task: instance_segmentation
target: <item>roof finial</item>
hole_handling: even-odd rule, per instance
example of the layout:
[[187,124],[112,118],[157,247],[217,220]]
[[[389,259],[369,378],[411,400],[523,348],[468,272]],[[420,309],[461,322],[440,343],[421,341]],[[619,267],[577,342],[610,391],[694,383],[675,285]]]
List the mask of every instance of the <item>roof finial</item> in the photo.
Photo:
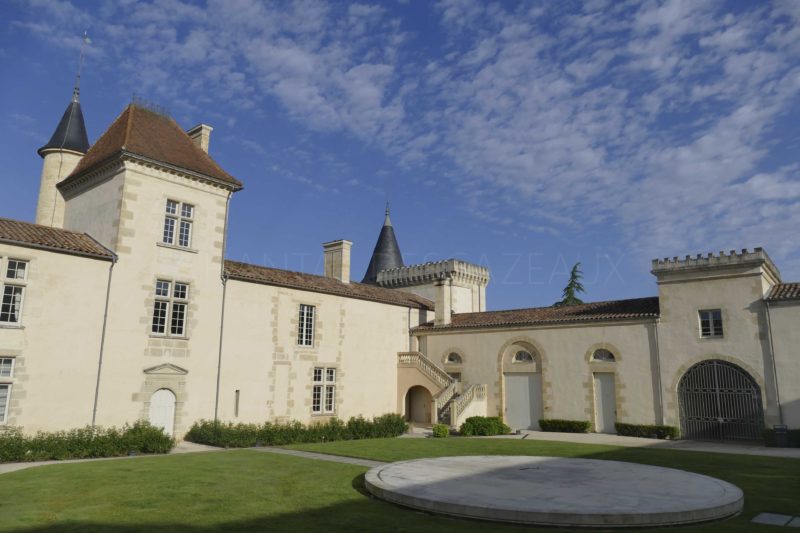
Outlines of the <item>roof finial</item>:
[[391,226],[390,213],[390,209],[388,199],[386,202],[384,227],[385,226]]
[[86,31],[85,31],[83,36],[82,41],[79,58],[79,62],[76,77],[72,100],[75,102],[79,102],[80,84],[81,73],[84,60],[85,47],[91,42]]

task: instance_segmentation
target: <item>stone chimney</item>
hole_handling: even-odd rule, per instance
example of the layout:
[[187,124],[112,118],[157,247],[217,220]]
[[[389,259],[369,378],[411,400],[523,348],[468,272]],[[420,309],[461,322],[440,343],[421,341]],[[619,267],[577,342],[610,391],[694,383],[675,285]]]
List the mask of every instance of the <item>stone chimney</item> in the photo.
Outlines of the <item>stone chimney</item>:
[[437,280],[435,284],[435,309],[434,326],[446,326],[451,323],[452,313],[452,279],[448,277]]
[[352,246],[352,242],[347,240],[338,240],[324,243],[323,242],[324,256],[324,276],[336,279],[344,283],[350,283],[350,251]]
[[186,131],[187,133],[194,143],[205,152],[208,153],[209,150],[210,136],[214,128],[206,124],[198,124],[198,125]]

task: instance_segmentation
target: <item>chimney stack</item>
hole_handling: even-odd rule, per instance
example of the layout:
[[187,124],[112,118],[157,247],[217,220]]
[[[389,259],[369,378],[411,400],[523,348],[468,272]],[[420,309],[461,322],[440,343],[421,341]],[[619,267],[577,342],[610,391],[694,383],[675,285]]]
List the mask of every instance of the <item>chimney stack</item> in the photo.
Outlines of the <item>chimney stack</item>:
[[452,286],[452,279],[448,277],[435,281],[435,309],[434,326],[446,326],[451,323],[452,313],[452,300],[451,296]]
[[213,127],[206,124],[198,124],[198,125],[186,131],[187,133],[195,144],[208,154],[209,149],[210,137]]
[[347,240],[338,240],[324,243],[323,242],[324,256],[324,273],[325,277],[333,278],[345,283],[350,283],[350,251],[352,246],[352,242]]

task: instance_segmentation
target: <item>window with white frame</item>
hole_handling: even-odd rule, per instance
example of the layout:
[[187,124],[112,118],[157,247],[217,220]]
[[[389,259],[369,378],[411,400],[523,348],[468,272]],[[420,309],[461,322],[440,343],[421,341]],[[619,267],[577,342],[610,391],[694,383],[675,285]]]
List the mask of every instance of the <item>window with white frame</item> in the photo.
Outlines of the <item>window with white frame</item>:
[[[0,382],[0,424],[5,424],[7,420],[12,384],[8,382]],[[0,381],[4,378],[13,378],[14,366],[14,358],[10,357],[0,357]]]
[[151,330],[152,334],[182,337],[186,337],[186,326],[189,295],[189,284],[184,282],[175,282],[167,280],[156,280],[155,297]]
[[704,338],[708,338],[723,337],[723,327],[721,311],[722,310],[717,309],[713,310],[703,310],[699,311],[700,332],[700,336]]
[[331,414],[335,412],[336,378],[337,368],[325,367],[316,367],[313,369],[312,404],[312,413],[317,414]]
[[28,268],[28,261],[18,259],[8,258],[5,267],[0,271],[1,279],[0,285],[2,288],[2,300],[0,300],[0,323],[11,324],[19,324],[20,322]]
[[310,305],[300,304],[299,309],[299,316],[298,331],[297,344],[301,346],[313,346],[314,325],[315,313],[315,307]]
[[190,204],[167,199],[165,213],[166,211],[163,231],[162,242],[168,244],[189,248],[191,244],[192,232],[194,213],[194,206]]

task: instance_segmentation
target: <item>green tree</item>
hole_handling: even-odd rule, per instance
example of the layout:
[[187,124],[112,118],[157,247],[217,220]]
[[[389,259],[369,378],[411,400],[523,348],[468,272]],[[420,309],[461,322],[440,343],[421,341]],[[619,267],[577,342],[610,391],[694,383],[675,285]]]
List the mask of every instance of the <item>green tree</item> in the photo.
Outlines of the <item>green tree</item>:
[[581,264],[579,261],[572,267],[568,284],[567,284],[562,293],[562,299],[553,305],[557,307],[581,304],[585,303],[576,294],[586,292],[581,282],[583,274],[580,268]]

